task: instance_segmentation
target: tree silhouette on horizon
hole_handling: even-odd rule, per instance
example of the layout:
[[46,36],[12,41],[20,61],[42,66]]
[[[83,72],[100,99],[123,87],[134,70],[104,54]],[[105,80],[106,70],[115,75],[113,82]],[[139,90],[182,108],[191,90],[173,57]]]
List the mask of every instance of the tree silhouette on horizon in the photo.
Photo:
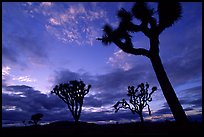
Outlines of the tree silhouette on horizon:
[[57,95],[61,100],[67,104],[67,106],[71,113],[75,121],[75,123],[78,123],[81,113],[82,109],[84,96],[88,93],[91,87],[91,85],[86,86],[82,80],[78,81],[77,80],[73,80],[66,83],[62,83],[58,85],[55,86],[51,92],[53,95],[53,93]]
[[136,112],[139,116],[142,124],[143,123],[144,123],[143,113],[142,113],[144,108],[147,107],[148,107],[148,111],[150,116],[151,114],[150,105],[147,103],[152,101],[152,97],[151,96],[157,89],[157,87],[152,87],[152,91],[150,93],[148,92],[149,86],[149,85],[147,82],[146,84],[142,83],[135,88],[134,86],[128,86],[128,92],[127,96],[129,96],[129,103],[124,99],[121,100],[123,101],[118,101],[113,107],[115,108],[115,112],[119,112],[117,111],[122,108],[131,110],[131,111],[134,115]]
[[[120,22],[118,28],[114,29],[108,24],[105,25],[103,29],[104,33],[102,38],[97,38],[97,40],[101,40],[104,45],[107,45],[113,43],[125,52],[130,54],[137,55],[141,55],[149,58],[151,62],[157,78],[159,82],[165,98],[177,123],[186,123],[188,120],[186,115],[180,103],[172,86],[163,66],[161,59],[159,55],[159,36],[166,28],[170,27],[181,18],[182,10],[182,5],[178,2],[158,2],[158,6],[156,11],[152,8],[148,7],[147,2],[136,2],[133,6],[130,13],[123,8],[118,11],[118,18],[120,18]],[[145,36],[149,38],[150,45],[150,49],[141,48],[137,48],[132,42],[132,38],[131,34],[137,33],[135,32],[142,32]],[[138,19],[141,23],[138,25],[133,22],[133,18]],[[158,19],[154,17],[156,13],[158,14]]]
[[[38,123],[44,115],[41,113],[35,113],[37,114],[33,114],[31,117],[31,120],[28,122],[35,125],[36,127],[38,124]],[[25,120],[23,123],[25,124]]]

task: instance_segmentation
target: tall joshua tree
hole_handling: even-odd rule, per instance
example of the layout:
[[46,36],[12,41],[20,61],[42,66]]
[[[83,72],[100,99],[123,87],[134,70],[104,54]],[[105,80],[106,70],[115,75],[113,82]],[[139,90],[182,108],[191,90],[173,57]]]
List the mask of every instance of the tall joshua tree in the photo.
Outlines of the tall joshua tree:
[[[113,42],[117,46],[125,52],[131,54],[136,55],[140,55],[145,56],[150,59],[151,62],[164,95],[176,121],[180,123],[186,123],[188,120],[186,115],[178,99],[172,86],[164,69],[161,59],[159,55],[159,36],[166,28],[170,27],[177,21],[181,18],[182,8],[180,3],[176,2],[158,2],[157,12],[152,8],[148,7],[147,3],[143,2],[136,2],[132,8],[131,12],[129,12],[122,8],[122,9],[118,11],[118,16],[120,20],[119,26],[114,31],[111,26],[107,24],[104,27],[104,33],[102,37],[97,39],[102,41],[103,44],[107,45]],[[132,37],[130,34],[136,32],[142,32],[145,36],[149,38],[150,45],[149,49],[140,48],[136,48],[136,47],[132,42]],[[138,25],[133,22],[133,18],[137,19],[142,22]],[[153,16],[156,12],[158,15],[158,20]]]
[[75,121],[75,123],[78,123],[82,109],[84,96],[88,93],[91,87],[91,85],[86,86],[83,81],[72,80],[74,81],[69,81],[69,83],[60,84],[55,86],[51,92],[51,93],[55,93],[61,100],[67,104],[67,106],[71,113]]

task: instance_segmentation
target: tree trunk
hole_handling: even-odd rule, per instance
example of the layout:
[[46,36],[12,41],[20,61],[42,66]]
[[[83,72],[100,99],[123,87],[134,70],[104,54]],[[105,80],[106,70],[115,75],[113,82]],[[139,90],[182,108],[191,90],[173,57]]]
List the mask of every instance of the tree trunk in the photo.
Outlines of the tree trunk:
[[159,82],[164,95],[171,110],[176,121],[176,122],[181,123],[186,123],[188,120],[186,115],[179,101],[171,84],[168,78],[163,66],[160,58],[158,54],[159,53],[152,53],[150,57],[151,62],[155,72],[158,80]]
[[141,123],[144,123],[144,119],[142,113],[143,112],[139,113],[139,118],[140,116]]
[[79,119],[76,115],[75,120],[75,124],[78,124],[79,120]]

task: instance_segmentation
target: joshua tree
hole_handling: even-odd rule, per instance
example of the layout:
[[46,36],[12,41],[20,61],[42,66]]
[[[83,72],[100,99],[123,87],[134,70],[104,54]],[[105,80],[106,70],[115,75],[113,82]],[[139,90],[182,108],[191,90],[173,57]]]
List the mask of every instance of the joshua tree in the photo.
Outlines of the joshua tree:
[[31,116],[31,121],[28,122],[31,123],[35,125],[36,126],[37,126],[39,121],[40,121],[43,116],[43,114],[39,113],[35,114]]
[[[166,28],[170,27],[177,21],[181,18],[182,8],[180,3],[176,2],[158,2],[158,6],[157,11],[149,7],[148,7],[147,3],[143,2],[136,2],[132,8],[131,12],[129,12],[122,8],[122,9],[118,11],[118,16],[120,19],[120,23],[118,27],[114,31],[111,26],[107,24],[104,27],[104,35],[100,38],[96,38],[102,41],[102,43],[106,45],[113,42],[117,46],[125,52],[131,54],[136,55],[140,55],[145,56],[150,59],[151,62],[164,95],[176,121],[180,123],[184,123],[188,121],[187,117],[179,101],[171,84],[165,71],[161,60],[159,54],[159,36]],[[148,49],[140,48],[136,48],[134,44],[133,46],[131,33],[132,34],[136,32],[142,32],[145,36],[149,38],[150,44],[150,48]],[[138,19],[141,23],[138,25],[133,22],[133,18]],[[154,16],[156,12],[158,15],[158,20]]]
[[67,106],[71,113],[75,121],[75,123],[78,123],[80,116],[83,104],[83,101],[84,97],[89,91],[91,87],[91,85],[88,85],[87,88],[83,81],[82,81],[72,80],[74,81],[69,81],[69,83],[60,84],[55,86],[51,92],[51,93],[55,93],[61,100],[67,104]]
[[136,89],[134,86],[128,86],[128,94],[127,94],[129,97],[129,103],[127,103],[125,99],[122,99],[122,101],[118,101],[114,106],[115,110],[115,112],[119,112],[117,111],[121,108],[128,109],[130,109],[133,114],[137,113],[138,114],[140,118],[142,123],[144,122],[143,116],[142,112],[145,107],[149,107],[148,108],[149,115],[151,115],[151,111],[148,102],[150,102],[152,101],[152,97],[151,96],[157,89],[157,87],[152,87],[152,91],[149,93],[148,94],[149,85],[147,82],[144,86],[144,83],[142,83],[138,85]]

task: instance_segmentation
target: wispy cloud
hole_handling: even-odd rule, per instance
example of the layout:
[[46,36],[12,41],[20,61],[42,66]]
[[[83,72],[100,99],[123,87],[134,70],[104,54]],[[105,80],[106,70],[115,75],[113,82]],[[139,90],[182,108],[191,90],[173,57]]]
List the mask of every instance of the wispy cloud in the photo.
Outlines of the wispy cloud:
[[21,82],[36,82],[36,79],[29,78],[31,77],[29,76],[22,76],[18,77],[13,77],[12,80],[15,80]]
[[53,25],[61,25],[59,21],[58,20],[54,18],[50,18],[49,21],[50,24]]
[[128,61],[128,57],[132,55],[128,54],[127,54],[122,51],[123,50],[119,50],[115,52],[114,51],[113,56],[109,57],[107,63],[108,64],[109,64],[114,67],[122,69],[125,71],[129,70],[134,66]]
[[7,105],[6,106],[2,106],[2,110],[3,109],[6,111],[24,111],[22,109],[15,106],[11,106]]
[[37,80],[32,78],[29,76],[18,76],[14,75],[9,66],[3,66],[2,69],[2,87],[4,87],[8,85],[11,81],[11,80],[21,82],[25,83],[23,82],[27,82],[26,83],[28,82],[30,83],[32,82],[36,82]]
[[44,7],[48,7],[52,6],[52,2],[41,2],[40,6]]
[[3,81],[10,73],[10,69],[12,69],[8,66],[4,66],[6,67],[2,67],[2,77]]
[[3,66],[2,69],[2,87],[6,86],[8,84],[8,80],[11,78],[10,73],[11,68],[8,66]]
[[[99,34],[101,30],[101,24],[97,23],[107,19],[106,11],[99,7],[95,5],[87,3],[73,3],[72,5],[68,3],[63,3],[63,6],[58,3],[43,2],[38,4],[38,3],[34,5],[32,4],[27,4],[30,6],[24,10],[31,11],[33,12],[25,12],[35,17],[35,13],[40,14],[44,16],[48,20],[44,22],[46,30],[57,39],[62,42],[66,44],[70,43],[74,43],[78,45],[88,44],[89,45],[93,45],[94,41],[96,41],[96,37],[98,37],[102,34]],[[56,5],[62,7],[59,11],[56,7]]]

